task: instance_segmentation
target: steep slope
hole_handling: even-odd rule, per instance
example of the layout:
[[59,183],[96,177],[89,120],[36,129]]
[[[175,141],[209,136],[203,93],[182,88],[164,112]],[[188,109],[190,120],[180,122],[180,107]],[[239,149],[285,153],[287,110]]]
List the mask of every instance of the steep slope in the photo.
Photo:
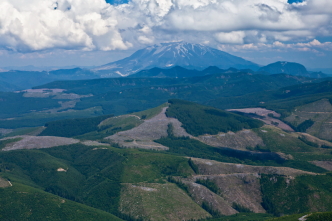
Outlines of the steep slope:
[[[77,143],[67,146],[54,147],[38,142],[34,149],[0,151],[0,184],[4,183],[5,188],[11,188],[6,181],[10,180],[12,185],[24,184],[60,196],[119,216],[127,220],[135,219],[152,220],[181,220],[200,219],[251,211],[256,213],[289,214],[305,211],[326,211],[332,209],[331,199],[332,194],[328,186],[332,183],[328,165],[332,159],[331,150],[312,145],[323,141],[312,139],[310,143],[298,138],[302,134],[286,132],[272,126],[262,126],[262,122],[247,117],[186,101],[170,100],[170,104],[165,104],[150,110],[118,116],[108,116],[95,118],[71,120],[48,124],[50,136],[58,130],[72,130]],[[8,138],[0,141],[0,149],[19,144],[24,147],[24,136]],[[286,197],[279,195],[273,195],[271,190],[283,192]],[[216,145],[205,143],[219,137]],[[46,135],[32,139],[50,139]],[[141,149],[156,149],[168,151],[150,151]],[[95,141],[111,142],[110,146]],[[88,130],[80,130],[86,124]],[[284,206],[283,202],[287,202],[291,207]],[[61,138],[65,141],[75,139],[69,138]],[[88,138],[96,142],[88,141],[81,143]],[[249,141],[255,142],[248,146]],[[284,188],[289,184],[289,190]],[[234,140],[230,145],[229,140]],[[320,182],[327,185],[319,185]]]
[[[264,199],[270,196],[265,196],[261,189],[262,188],[266,188],[265,177],[269,175],[279,177],[284,177],[288,181],[296,179],[300,176],[306,175],[314,180],[316,174],[284,167],[273,167],[251,166],[246,165],[225,163],[209,160],[194,158],[189,159],[196,169],[196,174],[187,178],[173,177],[174,182],[183,184],[196,202],[201,205],[204,204],[209,205],[210,209],[209,211],[214,211],[222,215],[230,215],[243,211],[259,213],[265,213],[266,209]],[[331,179],[327,174],[323,179]],[[310,202],[307,201],[303,204],[310,203]]]
[[306,132],[317,137],[327,140],[332,141],[331,133],[332,131],[332,107],[331,102],[327,99],[321,99],[323,100],[316,101],[311,103],[296,107],[296,109],[291,112],[290,116],[286,117],[285,120],[295,127],[298,131],[302,132]]
[[259,128],[259,127],[263,126],[263,123],[257,120],[255,120],[235,114],[224,111],[214,108],[196,104],[191,102],[173,99],[169,100],[170,106],[167,110],[167,116],[178,119],[182,123],[185,130],[192,135],[197,136],[207,134],[214,135],[220,132],[236,132],[245,129]]
[[163,137],[167,136],[168,125],[173,125],[174,129],[173,132],[175,136],[191,136],[181,127],[181,123],[177,120],[172,118],[167,118],[165,114],[167,107],[164,107],[159,114],[150,119],[146,120],[140,125],[132,129],[120,132],[117,133],[111,136],[107,137],[110,141],[118,144],[125,147],[129,147],[134,148],[132,147],[147,149],[167,150],[169,148],[164,146],[154,142],[154,141]]
[[63,198],[57,196],[29,186],[16,183],[11,187],[3,189],[0,186],[0,220],[11,220],[44,221],[46,216],[48,220],[57,220],[80,221],[89,221],[93,220],[108,221],[120,221],[121,219],[109,213]]
[[135,73],[141,70],[155,67],[164,68],[176,66],[179,66],[192,69],[203,69],[212,66],[216,66],[220,68],[228,68],[233,67],[242,69],[246,68],[257,69],[258,65],[227,53],[219,50],[198,44],[192,44],[184,42],[174,42],[172,43],[162,43],[158,45],[150,46],[146,48],[139,50],[129,57],[124,59],[101,66],[93,69],[103,77],[120,76],[127,76]]
[[3,92],[14,91],[20,88],[17,87],[17,86],[6,82],[2,80],[0,80],[0,91]]

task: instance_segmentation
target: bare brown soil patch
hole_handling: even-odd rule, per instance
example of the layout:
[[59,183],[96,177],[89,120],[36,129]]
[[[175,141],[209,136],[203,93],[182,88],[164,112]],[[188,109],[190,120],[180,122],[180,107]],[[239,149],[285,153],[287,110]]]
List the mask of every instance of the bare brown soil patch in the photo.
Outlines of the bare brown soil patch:
[[[111,146],[109,144],[103,143],[102,143],[95,141],[85,140],[87,141],[82,141],[81,143],[87,146]],[[103,149],[105,149],[104,147]]]
[[167,118],[165,113],[167,108],[166,106],[159,114],[152,118],[144,121],[143,123],[136,127],[132,129],[126,131],[122,131],[115,134],[106,138],[107,139],[124,147],[131,148],[142,148],[147,149],[168,150],[168,147],[162,145],[154,142],[153,141],[167,136],[168,123],[173,125],[173,132],[175,136],[186,136],[193,137],[185,131],[181,126],[182,125],[177,119],[171,118]]
[[190,195],[195,202],[201,206],[204,202],[217,211],[221,214],[224,215],[232,215],[237,213],[239,212],[232,208],[231,204],[219,195],[211,191],[206,187],[202,185],[198,184],[194,182],[184,182],[188,187]]
[[199,168],[199,170],[200,174],[205,175],[214,175],[227,174],[246,173],[255,174],[253,173],[262,174],[273,174],[289,176],[297,176],[306,174],[311,175],[316,175],[315,173],[299,170],[287,167],[283,167],[261,166],[253,166],[241,164],[226,163],[210,160],[201,159],[197,158],[191,158],[194,162]]
[[262,139],[254,132],[250,130],[243,130],[235,133],[231,132],[225,133],[220,133],[217,135],[207,135],[199,136],[197,139],[202,142],[211,146],[218,147],[226,147],[234,149],[244,150],[248,147],[256,147],[257,145],[264,146],[266,146],[265,145]]
[[12,184],[8,183],[10,182],[0,177],[0,188],[4,188],[12,186],[10,185]]
[[315,165],[323,168],[329,171],[332,171],[332,161],[311,161],[310,163],[314,164]]
[[[196,203],[200,205],[204,202],[209,203],[212,209],[217,211],[221,214],[226,215],[231,215],[238,212],[233,207],[235,203],[256,213],[266,213],[265,209],[261,206],[262,200],[262,196],[260,182],[261,174],[275,174],[287,176],[289,180],[295,178],[293,177],[305,174],[316,175],[316,174],[308,172],[285,167],[257,166],[252,166],[240,164],[224,163],[216,161],[196,158],[191,158],[198,167],[199,171],[199,174],[186,178],[177,177],[178,181],[184,183],[188,188],[191,196]],[[214,183],[218,187],[218,191],[215,193],[204,186],[195,182],[198,180],[208,180]]]
[[[230,109],[226,111],[239,112],[250,114],[255,114],[260,116],[261,118],[256,117],[252,117],[252,118],[260,120],[269,125],[271,125],[276,126],[284,130],[289,131],[294,131],[290,126],[276,118],[280,117],[280,114],[279,114],[274,111],[265,109],[266,108],[246,108],[242,109]],[[268,116],[270,115],[273,115],[273,117]]]
[[16,142],[10,143],[2,150],[5,151],[15,150],[22,149],[34,149],[49,148],[57,146],[75,144],[75,143],[79,143],[79,140],[74,139],[70,138],[59,137],[43,136],[37,137],[39,136],[29,136],[26,135],[22,136],[17,136],[8,138],[4,138],[7,139],[20,138],[22,139]]

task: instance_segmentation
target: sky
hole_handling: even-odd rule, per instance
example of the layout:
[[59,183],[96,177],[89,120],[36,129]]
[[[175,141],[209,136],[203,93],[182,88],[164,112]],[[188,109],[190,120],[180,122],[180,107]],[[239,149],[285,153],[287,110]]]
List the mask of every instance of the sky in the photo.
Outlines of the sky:
[[244,58],[259,64],[264,65],[277,61],[288,61],[299,62],[310,68],[332,68],[332,0],[326,0],[180,0],[107,0],[41,0],[0,0],[0,67],[33,65],[38,66],[96,66],[108,63],[128,56],[137,50],[160,42],[183,41],[207,45]]

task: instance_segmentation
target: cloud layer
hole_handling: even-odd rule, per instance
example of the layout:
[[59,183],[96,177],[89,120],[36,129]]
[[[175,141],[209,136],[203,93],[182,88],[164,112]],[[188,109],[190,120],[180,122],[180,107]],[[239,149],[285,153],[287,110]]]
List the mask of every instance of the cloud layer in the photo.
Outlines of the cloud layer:
[[[318,47],[331,50],[331,45],[321,47],[314,39],[318,37],[332,37],[332,0],[308,0],[304,2],[290,4],[285,0],[146,0],[132,0],[128,4],[112,5],[108,4],[103,0],[58,0],[0,0],[0,48],[20,52],[28,52],[52,49],[87,50],[124,50],[165,41],[183,40],[198,43],[202,43],[222,47],[230,47],[234,50],[252,47],[271,48],[275,47],[284,48],[307,48],[311,50]],[[300,47],[296,42],[309,42]]]

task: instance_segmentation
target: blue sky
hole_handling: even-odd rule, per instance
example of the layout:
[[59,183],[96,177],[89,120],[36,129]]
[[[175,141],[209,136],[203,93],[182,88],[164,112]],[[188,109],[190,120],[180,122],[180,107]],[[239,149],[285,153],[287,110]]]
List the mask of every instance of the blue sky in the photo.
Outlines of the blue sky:
[[262,65],[281,60],[299,62],[310,68],[332,68],[332,0],[324,0],[288,1],[284,0],[133,0],[128,1],[118,0],[109,0],[110,4],[102,0],[85,0],[83,5],[81,0],[0,0],[0,10],[5,13],[0,13],[0,67],[29,65],[42,66],[66,66],[73,65],[86,66],[101,65],[128,56],[136,50],[156,43],[174,41],[185,41],[207,45],[247,59]]

